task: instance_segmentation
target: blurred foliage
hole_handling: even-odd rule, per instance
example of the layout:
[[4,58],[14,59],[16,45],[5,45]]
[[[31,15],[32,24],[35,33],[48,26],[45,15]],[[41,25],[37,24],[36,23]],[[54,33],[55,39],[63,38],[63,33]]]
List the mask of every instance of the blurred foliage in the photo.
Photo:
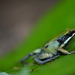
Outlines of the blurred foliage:
[[20,71],[14,74],[15,75],[29,75],[29,71],[28,67],[23,67]]
[[[17,71],[17,72],[19,71],[17,69],[13,69],[13,67],[17,66],[17,67],[21,68],[22,66],[19,62],[24,55],[25,55],[37,48],[41,47],[47,40],[51,39],[63,31],[67,28],[73,28],[74,30],[75,26],[75,0],[63,0],[55,6],[53,7],[52,11],[49,11],[42,17],[40,19],[37,23],[29,37],[28,36],[27,41],[23,41],[20,45],[15,48],[13,53],[11,53],[8,55],[0,59],[0,71],[9,72],[7,73],[12,73]],[[73,75],[75,74],[74,69],[75,71],[75,65],[74,67],[75,61],[75,56],[73,53],[72,55],[62,56],[61,56],[52,62],[50,63],[48,63],[44,65],[39,65],[35,64],[37,65],[28,66],[28,68],[32,70],[34,69],[35,70],[29,73],[32,75],[36,75],[34,74],[39,75],[37,74],[41,75],[43,74],[44,75],[50,75],[48,74],[55,75]],[[75,39],[73,39],[67,48],[69,51],[74,50],[75,50]],[[29,59],[27,62],[29,63],[33,62],[33,61]],[[21,71],[20,74],[21,75],[26,75],[25,73],[23,74],[21,74]],[[28,73],[29,71],[29,70],[27,71]],[[22,73],[25,71],[23,70],[23,72]],[[26,68],[25,70],[26,72]],[[20,68],[19,70],[20,71]]]
[[10,75],[4,72],[0,72],[0,75]]

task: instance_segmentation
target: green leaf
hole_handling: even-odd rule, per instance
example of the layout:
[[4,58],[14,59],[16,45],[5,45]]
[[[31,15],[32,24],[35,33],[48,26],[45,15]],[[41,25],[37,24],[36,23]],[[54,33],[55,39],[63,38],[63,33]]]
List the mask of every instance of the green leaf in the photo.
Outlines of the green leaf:
[[[27,41],[24,41],[20,44],[22,45],[20,45],[15,48],[13,53],[7,56],[6,55],[6,59],[4,56],[4,59],[0,60],[0,69],[1,71],[5,71],[8,70],[21,60],[22,57],[35,49],[39,47],[43,46],[43,45],[47,40],[51,39],[56,36],[67,28],[71,28],[75,29],[75,0],[64,0],[59,3],[58,4],[58,5],[53,8],[52,12],[50,11],[49,11],[38,21],[31,34],[28,38]],[[37,69],[36,69],[31,73],[29,74],[34,75],[34,74],[38,75],[39,73],[39,75],[43,74],[44,75],[61,75],[59,74],[64,75],[70,75],[74,74],[75,66],[74,67],[75,58],[74,60],[75,56],[74,54],[72,55],[64,55],[58,58],[50,63],[44,65],[38,66],[40,65],[37,65]],[[75,40],[74,38],[72,42],[71,40],[71,44],[66,48],[70,51],[75,50]],[[28,63],[30,63],[33,61],[29,60],[28,59]],[[36,66],[29,67],[32,69],[34,68],[32,67],[36,68]]]

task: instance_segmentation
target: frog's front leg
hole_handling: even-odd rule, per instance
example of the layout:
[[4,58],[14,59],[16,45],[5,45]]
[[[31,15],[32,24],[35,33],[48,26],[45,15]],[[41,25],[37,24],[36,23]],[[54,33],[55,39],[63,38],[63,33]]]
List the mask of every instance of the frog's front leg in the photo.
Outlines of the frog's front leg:
[[68,52],[68,51],[62,48],[58,48],[58,51],[64,54],[69,55],[75,53],[75,51]]
[[22,58],[21,62],[23,66],[24,65],[27,64],[25,62],[30,56],[34,55],[34,53],[30,53],[23,58]]
[[25,56],[21,61],[22,65],[23,65],[27,64],[25,62],[29,57],[34,55],[38,53],[40,53],[41,49],[40,47],[39,49],[37,49]]

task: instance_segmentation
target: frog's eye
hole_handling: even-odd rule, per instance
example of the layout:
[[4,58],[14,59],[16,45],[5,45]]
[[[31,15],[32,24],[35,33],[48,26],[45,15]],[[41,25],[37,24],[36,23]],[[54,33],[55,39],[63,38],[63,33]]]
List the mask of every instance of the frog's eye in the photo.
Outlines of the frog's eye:
[[50,45],[46,45],[45,48],[46,48]]

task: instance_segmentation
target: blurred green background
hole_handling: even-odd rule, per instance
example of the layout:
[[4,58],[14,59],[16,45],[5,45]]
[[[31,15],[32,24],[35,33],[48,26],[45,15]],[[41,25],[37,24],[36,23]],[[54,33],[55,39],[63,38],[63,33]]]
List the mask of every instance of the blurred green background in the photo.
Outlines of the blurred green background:
[[[14,73],[15,71],[19,74],[20,73],[20,74],[21,75],[36,75],[34,74],[39,75],[37,74],[42,75],[50,75],[48,74],[55,75],[74,75],[75,73],[75,65],[74,67],[75,61],[75,56],[74,54],[70,55],[67,55],[61,56],[55,60],[50,63],[48,63],[44,65],[36,65],[38,64],[30,66],[29,65],[25,67],[24,68],[22,73],[22,71],[20,72],[20,70],[22,69],[19,69],[19,73],[18,72],[15,68],[14,70],[13,67],[18,66],[19,68],[22,68],[22,66],[19,62],[22,58],[23,57],[27,54],[35,49],[40,47],[44,45],[43,44],[48,40],[51,39],[56,36],[58,35],[67,28],[73,28],[74,30],[75,26],[75,1],[73,0],[63,0],[61,1],[53,7],[51,11],[49,10],[44,14],[42,16],[37,22],[35,27],[34,27],[32,31],[27,39],[22,41],[15,49],[14,47],[14,51],[9,54],[8,55],[1,58],[0,61],[0,71],[2,71],[10,73]],[[67,48],[70,52],[71,51],[75,50],[75,37],[71,42]],[[33,62],[30,58],[27,62],[29,63]],[[25,71],[27,67],[28,72],[27,70],[28,73],[25,74],[24,69]],[[35,69],[33,68],[37,68],[32,72],[30,72],[30,70]]]

